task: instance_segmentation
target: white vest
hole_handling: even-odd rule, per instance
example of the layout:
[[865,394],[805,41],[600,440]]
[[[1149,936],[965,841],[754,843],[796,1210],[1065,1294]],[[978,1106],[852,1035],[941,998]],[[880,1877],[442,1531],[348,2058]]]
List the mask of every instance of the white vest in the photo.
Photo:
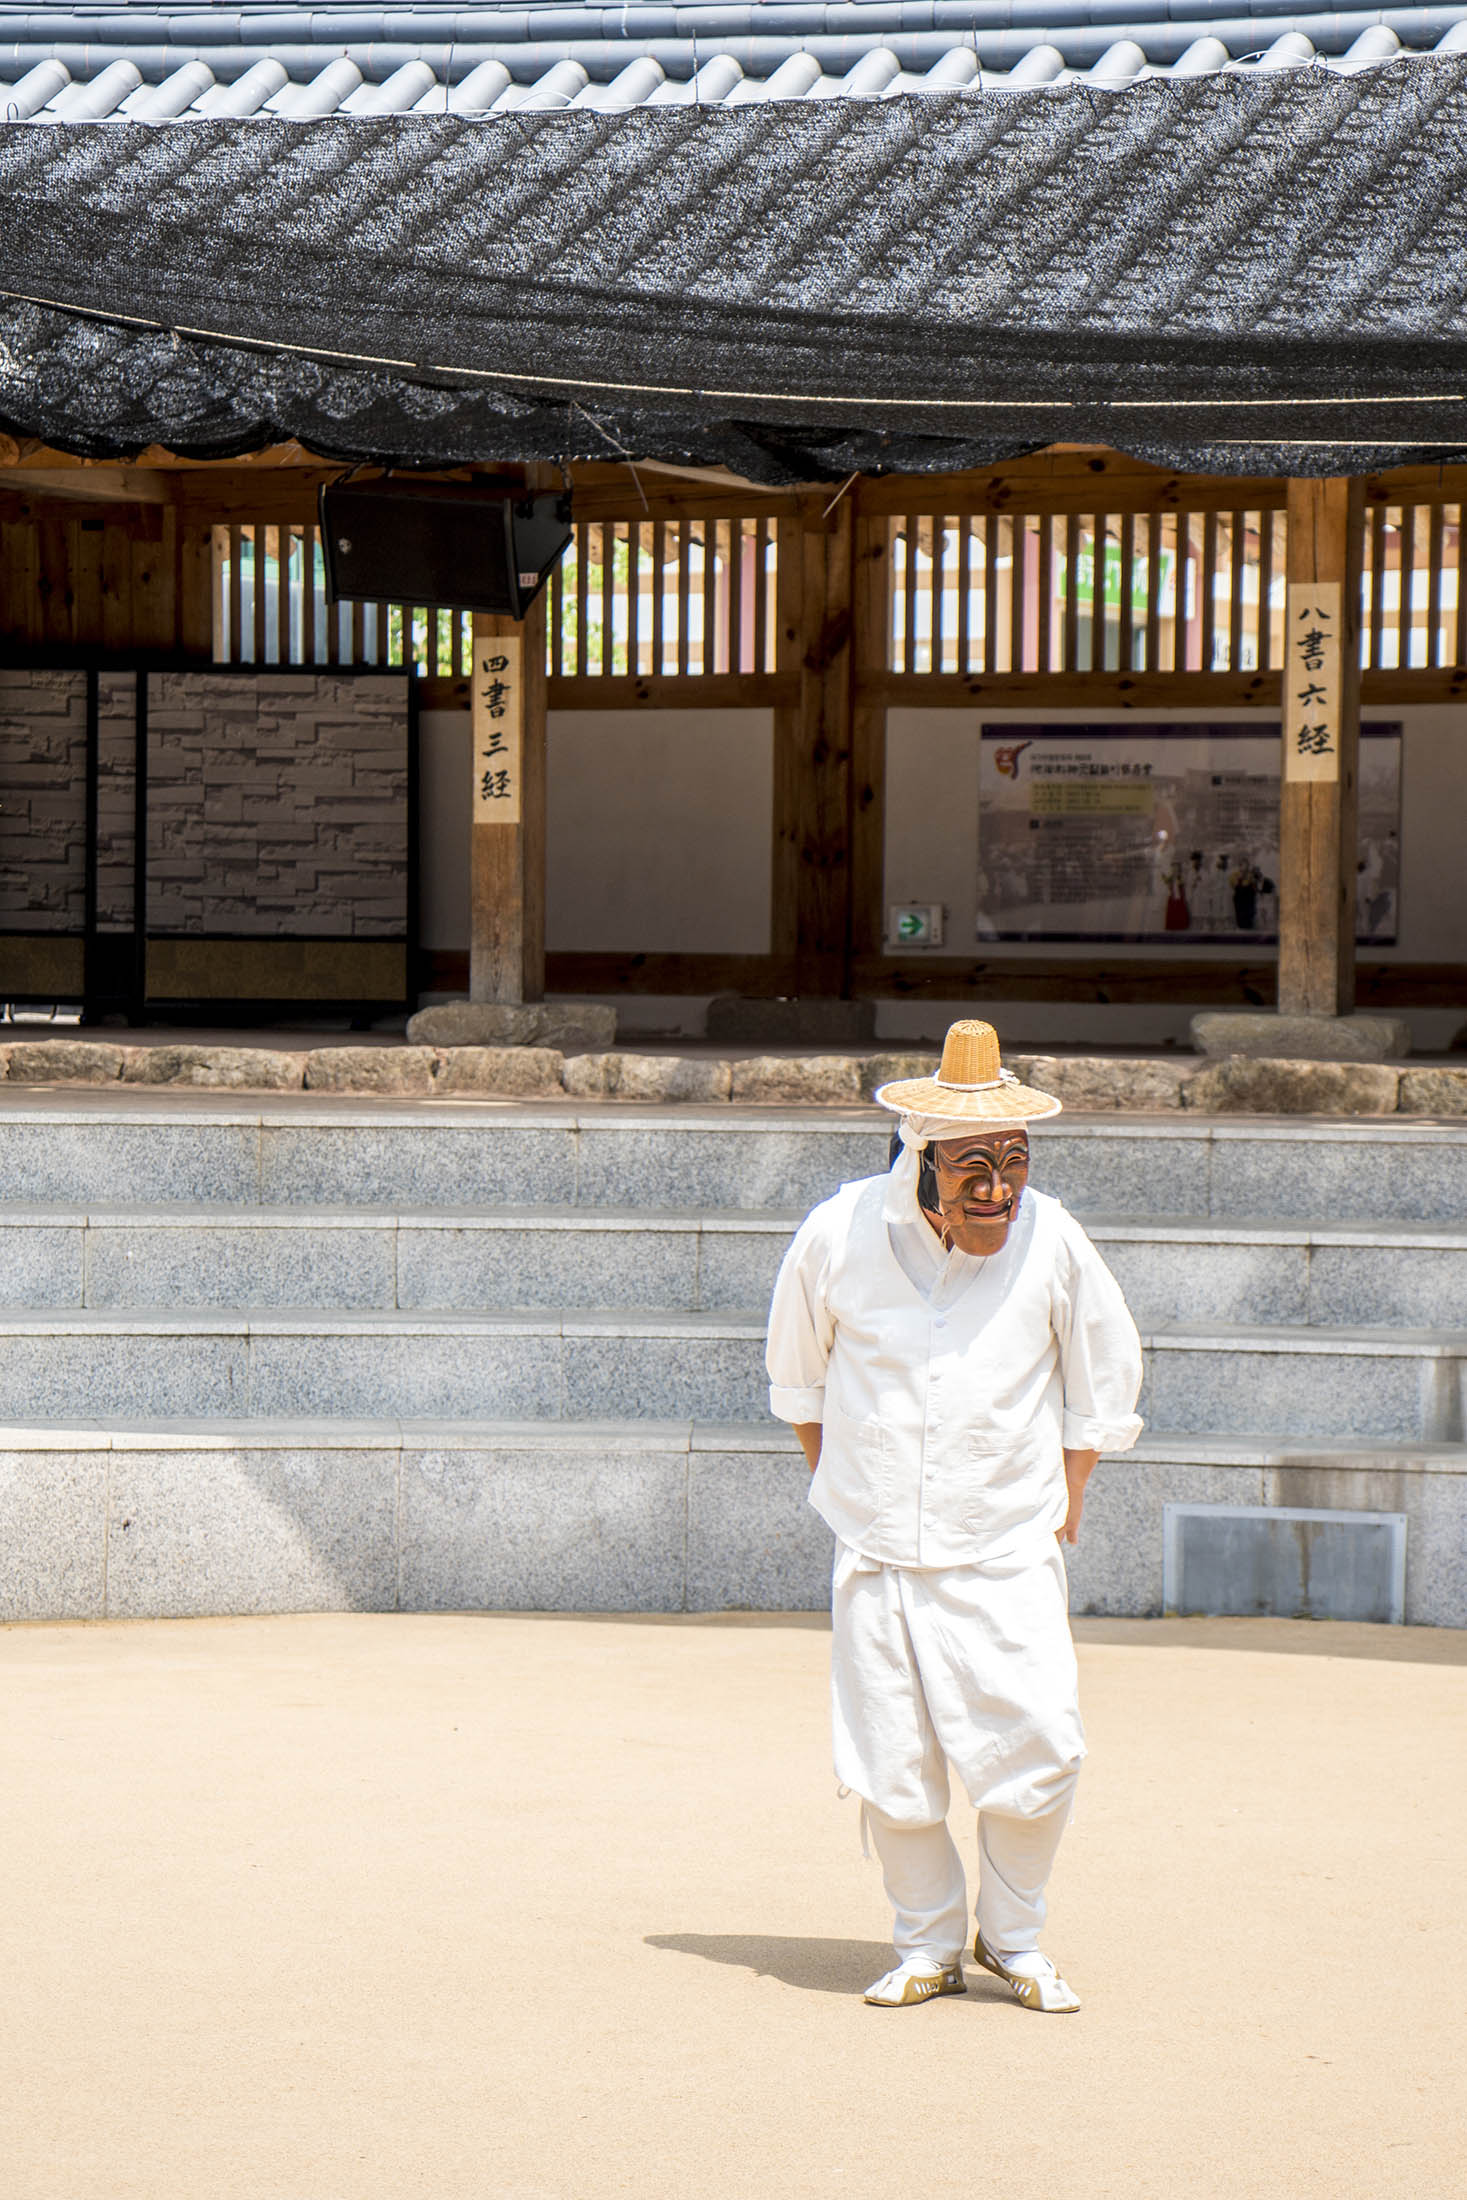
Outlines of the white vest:
[[1062,1450],[1063,1385],[1053,1299],[1067,1218],[1059,1202],[1027,1188],[1006,1241],[955,1301],[935,1311],[908,1278],[892,1251],[884,1211],[886,1179],[875,1178],[847,1186],[838,1195],[826,1298],[836,1330],[826,1376],[821,1457],[809,1501],[844,1542],[882,1563],[934,1567],[969,1564],[1043,1546],[1063,1524],[1067,1509]]

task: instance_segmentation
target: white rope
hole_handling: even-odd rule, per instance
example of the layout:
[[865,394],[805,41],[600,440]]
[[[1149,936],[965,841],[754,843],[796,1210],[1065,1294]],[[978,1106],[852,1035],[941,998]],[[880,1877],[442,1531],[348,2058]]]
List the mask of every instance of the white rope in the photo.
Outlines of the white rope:
[[[169,323],[156,319],[0,287],[0,297],[109,324],[222,343],[232,347],[465,379],[566,390],[599,390],[635,396],[670,396],[728,401],[850,407],[977,412],[1151,411],[1160,414],[1192,409],[1305,408],[1312,406],[1433,405],[1467,403],[1463,393],[1364,397],[1294,397],[1139,400],[992,399],[878,396],[663,385],[488,369],[378,355],[245,335],[202,326]],[[1435,448],[1441,437],[1419,444],[1407,439],[1341,441],[1340,448]],[[1280,448],[1333,447],[1332,439],[1315,438],[1284,442],[1268,438]],[[1225,445],[1247,439],[1222,439]]]

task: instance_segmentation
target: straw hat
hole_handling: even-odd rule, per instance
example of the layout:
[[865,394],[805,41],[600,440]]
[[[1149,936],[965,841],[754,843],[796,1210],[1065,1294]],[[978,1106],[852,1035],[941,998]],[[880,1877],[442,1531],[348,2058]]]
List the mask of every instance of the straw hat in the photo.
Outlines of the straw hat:
[[874,1096],[880,1104],[896,1112],[954,1122],[1002,1126],[1053,1116],[1062,1110],[1059,1099],[1026,1086],[1001,1066],[998,1039],[992,1025],[976,1019],[953,1023],[946,1036],[940,1068],[936,1077],[900,1081],[879,1087]]

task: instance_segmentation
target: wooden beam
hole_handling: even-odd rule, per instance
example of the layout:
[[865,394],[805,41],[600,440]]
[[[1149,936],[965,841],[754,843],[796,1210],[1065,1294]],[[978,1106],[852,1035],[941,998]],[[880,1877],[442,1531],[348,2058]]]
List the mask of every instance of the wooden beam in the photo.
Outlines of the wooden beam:
[[[857,957],[853,965],[853,991],[858,997],[929,1001],[1020,1001],[1109,1004],[1272,1007],[1277,992],[1272,961],[1170,960],[1161,954],[1151,959],[1065,958]],[[561,951],[547,956],[547,979],[552,991],[588,994],[632,993],[692,996],[734,991],[752,997],[778,997],[795,991],[795,958],[781,956]],[[1374,963],[1359,967],[1359,999],[1370,1007],[1437,1006],[1457,1008],[1467,996],[1467,964]],[[463,982],[464,958],[438,954],[431,959],[430,978],[436,988]]]
[[176,454],[156,445],[150,445],[124,465],[113,459],[93,459],[57,450],[33,438],[20,440],[0,434],[0,469],[12,470],[18,475],[45,472],[100,476],[124,470],[160,474],[213,474],[243,470],[263,472],[300,467],[339,472],[340,464],[310,452],[294,440],[221,460],[202,460]]
[[798,701],[776,710],[772,939],[774,952],[794,952],[797,993],[839,997],[847,988],[851,929],[852,825],[851,815],[853,511],[848,496],[823,511],[814,500],[797,522],[779,523],[779,659],[781,668],[798,672]]
[[[773,732],[773,792],[772,811],[770,945],[773,956],[793,959],[798,936],[799,915],[797,829],[801,682],[799,664],[803,627],[803,534],[797,512],[776,523],[776,662],[778,671],[791,682],[790,698],[776,707]],[[756,584],[762,593],[762,577]]]
[[1359,618],[1364,516],[1363,483],[1336,478],[1289,483],[1284,687],[1284,756],[1280,806],[1280,934],[1278,999],[1282,1014],[1347,1016],[1355,1006],[1355,901],[1360,703]]
[[132,536],[122,514],[110,518],[103,531],[101,561],[101,642],[104,648],[120,653],[136,644],[137,638],[133,620],[132,587]]
[[497,722],[488,717],[487,685],[496,678],[494,642],[502,637],[519,642],[521,695],[515,775],[515,822],[483,822],[483,809],[476,810],[470,829],[470,998],[477,1002],[513,1004],[543,999],[545,976],[544,946],[546,757],[545,734],[545,599],[543,591],[523,622],[477,615],[473,622],[475,709],[474,784],[487,766],[479,759],[480,730]]
[[1164,511],[1230,511],[1240,504],[1252,509],[1281,509],[1285,496],[1284,484],[1276,479],[1202,477],[1147,469],[1121,458],[1103,463],[1092,461],[1066,472],[1030,473],[1020,465],[956,475],[890,476],[862,480],[853,491],[860,516],[1023,512],[1087,515],[1102,507],[1108,513]]
[[[1141,709],[1204,707],[1280,709],[1281,689],[1278,671],[1215,674],[1081,674],[1072,682],[1063,675],[900,675],[880,667],[857,676],[857,706],[887,708],[896,703],[934,707],[996,707]],[[665,677],[551,677],[547,683],[548,710],[693,709],[771,708],[796,702],[800,686],[796,674]],[[1361,703],[1369,711],[1467,700],[1467,662],[1457,666],[1393,668],[1363,674]],[[444,676],[420,682],[419,697],[422,709],[469,709],[469,683],[466,677]]]
[[[887,703],[871,695],[868,684],[871,673],[886,670],[891,617],[889,531],[886,521],[857,517],[854,526],[854,565],[852,595],[851,820],[851,953],[857,957],[879,953],[884,943],[884,891]],[[962,586],[960,605],[966,605],[966,585]],[[965,524],[960,531],[965,545],[969,534]],[[962,560],[963,584],[966,577],[967,557]]]
[[179,525],[177,551],[177,646],[188,654],[206,661],[212,660],[214,649],[214,595],[212,527],[193,518]]
[[[799,681],[795,673],[729,674],[652,677],[550,675],[545,686],[548,711],[607,711],[631,709],[721,710],[740,709],[769,709],[798,703]],[[421,709],[469,709],[470,687],[467,677],[442,675],[420,681],[419,700]]]
[[1043,956],[881,956],[857,958],[853,971],[853,990],[858,996],[920,1000],[1083,1002],[1101,1004],[1162,1004],[1270,1006],[1275,996],[1275,972],[1271,960],[1240,961],[1127,957],[1065,956],[1051,953]]
[[26,498],[71,503],[81,501],[102,504],[163,505],[173,502],[174,492],[170,476],[136,466],[98,467],[86,470],[17,467],[0,472],[0,484],[8,495],[22,495]]
[[[1256,707],[1279,710],[1281,686],[1278,672],[1165,672],[1087,671],[980,675],[874,673],[862,679],[863,699],[932,707],[1023,707],[1041,710],[1073,708],[1143,709],[1195,707],[1212,708]],[[1041,595],[1041,638],[1044,599]]]
[[1397,503],[1408,501],[1425,503],[1437,500],[1452,503],[1460,502],[1467,493],[1467,466],[1425,464],[1380,471],[1365,478],[1365,496],[1367,504],[1376,502]]
[[1460,701],[1467,696],[1467,663],[1454,665],[1366,670],[1361,676],[1361,704],[1371,710],[1393,705],[1428,704]]

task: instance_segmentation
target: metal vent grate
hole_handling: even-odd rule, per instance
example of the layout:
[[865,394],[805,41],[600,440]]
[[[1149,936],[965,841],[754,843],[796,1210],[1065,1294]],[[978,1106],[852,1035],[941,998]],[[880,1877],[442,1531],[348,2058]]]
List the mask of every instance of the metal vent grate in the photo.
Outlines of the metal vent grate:
[[1163,1601],[1167,1614],[1261,1616],[1401,1623],[1404,1617],[1406,1518],[1405,1514],[1277,1507],[1167,1504],[1164,1508]]

